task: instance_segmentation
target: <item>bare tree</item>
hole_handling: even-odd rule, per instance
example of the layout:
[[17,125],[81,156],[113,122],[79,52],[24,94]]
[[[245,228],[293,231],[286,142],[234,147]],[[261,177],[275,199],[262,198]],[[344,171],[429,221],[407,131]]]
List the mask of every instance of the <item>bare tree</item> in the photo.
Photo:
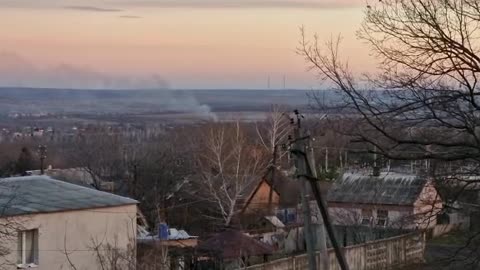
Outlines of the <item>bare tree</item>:
[[250,141],[240,123],[240,121],[232,124],[218,124],[208,127],[200,140],[201,147],[197,155],[197,161],[201,176],[199,180],[198,186],[201,196],[211,203],[213,211],[208,216],[219,221],[224,225],[229,226],[235,216],[241,209],[241,204],[248,192],[252,187],[264,174],[267,164],[264,151],[260,146],[255,144]]
[[75,146],[68,157],[73,165],[78,166],[86,170],[93,180],[93,187],[97,189],[101,189],[102,181],[118,181],[125,176],[125,167],[122,150],[122,137],[112,135],[105,133],[98,133],[91,135],[83,135],[79,140],[75,142]]
[[277,146],[279,146],[287,141],[288,135],[291,135],[292,129],[290,122],[290,118],[285,113],[281,106],[277,105],[272,105],[271,112],[269,113],[265,122],[260,124],[256,123],[256,130],[260,143],[265,149],[268,152],[273,154],[276,147],[278,152],[278,161],[288,152]]
[[116,238],[113,243],[104,243],[100,242],[96,239],[92,239],[92,249],[96,257],[100,267],[99,269],[106,270],[136,270],[136,251],[134,246],[129,246],[125,249],[119,249]]
[[[466,188],[478,185],[480,163],[479,102],[480,49],[478,45],[480,18],[480,2],[473,0],[383,0],[367,6],[365,12],[365,19],[358,33],[358,37],[369,45],[379,61],[378,74],[357,76],[349,69],[348,62],[340,57],[341,38],[328,41],[321,45],[318,38],[308,39],[303,28],[299,52],[309,64],[310,69],[336,87],[343,96],[343,103],[335,108],[337,115],[345,115],[356,123],[350,132],[355,140],[366,142],[375,147],[375,151],[392,160],[425,160],[424,171],[434,176],[437,186],[448,184],[445,179],[454,176],[459,180],[454,184],[462,186],[457,194],[442,194],[445,200],[451,204],[461,197]],[[478,266],[478,260],[472,264]]]
[[[81,250],[90,252],[96,258],[98,265],[98,269],[105,270],[137,270],[137,263],[136,240],[134,239],[137,235],[127,235],[129,244],[120,246],[118,242],[118,235],[114,234],[113,239],[107,239],[105,236],[100,239],[96,237],[91,239],[91,244],[87,250]],[[75,255],[78,250],[74,249],[68,247],[67,234],[67,222],[65,225],[64,246],[62,252],[65,256],[67,262],[70,269],[75,270],[79,269],[78,265],[76,265],[71,255]],[[131,221],[126,223],[129,231],[136,231],[136,223],[133,218]]]
[[[134,166],[129,166],[129,176],[135,180],[134,186],[136,198],[142,202],[142,209],[152,223],[156,224],[161,221],[166,222],[179,222],[174,218],[180,218],[180,215],[168,215],[168,209],[178,204],[184,204],[186,199],[183,192],[189,181],[189,176],[193,174],[193,158],[186,140],[187,135],[172,133],[158,141],[154,141],[133,146],[138,153],[135,160],[128,159],[130,164],[134,164]],[[136,166],[136,172],[131,170]]]
[[273,206],[272,202],[274,189],[278,185],[277,180],[279,171],[277,172],[282,165],[286,165],[288,161],[284,160],[288,152],[282,145],[286,143],[290,134],[292,133],[292,126],[290,122],[290,119],[285,113],[281,106],[273,105],[271,111],[265,122],[262,126],[256,125],[256,130],[260,143],[265,149],[267,153],[270,153],[271,157],[270,163],[266,172],[270,182],[270,187],[268,201],[268,214],[271,215],[273,210]]
[[10,261],[10,254],[16,250],[11,250],[18,240],[18,232],[24,228],[23,224],[25,224],[29,219],[25,217],[9,215],[11,208],[15,206],[16,202],[22,198],[16,188],[2,186],[1,178],[0,181],[0,248],[0,270],[9,269],[18,263],[17,261]]

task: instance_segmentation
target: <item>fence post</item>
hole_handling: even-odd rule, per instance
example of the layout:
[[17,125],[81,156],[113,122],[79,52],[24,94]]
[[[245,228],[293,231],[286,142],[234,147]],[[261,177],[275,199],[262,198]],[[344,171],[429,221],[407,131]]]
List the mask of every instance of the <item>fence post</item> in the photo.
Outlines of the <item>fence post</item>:
[[426,234],[424,231],[422,234],[422,241],[423,239],[422,248],[422,255],[421,253],[422,261],[426,262],[424,261],[426,261],[425,255],[426,245]]
[[368,247],[367,245],[363,245],[364,251],[364,268],[362,269],[366,270],[368,265]]
[[390,251],[391,253],[390,247],[392,242],[386,241],[381,242],[383,243],[385,252],[384,251],[385,261],[385,268],[390,266],[392,263],[391,256]]
[[406,244],[406,237],[402,237],[401,242],[402,259],[402,263],[405,264],[407,263],[406,259],[407,255]]

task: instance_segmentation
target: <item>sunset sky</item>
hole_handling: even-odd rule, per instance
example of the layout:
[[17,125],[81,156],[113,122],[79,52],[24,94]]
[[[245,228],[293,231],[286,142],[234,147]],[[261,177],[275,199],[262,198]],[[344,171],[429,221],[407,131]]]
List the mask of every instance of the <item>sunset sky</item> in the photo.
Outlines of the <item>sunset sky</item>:
[[338,34],[344,36],[343,50],[351,65],[360,71],[367,71],[373,68],[368,49],[354,37],[362,19],[365,1],[356,0],[126,0],[0,0],[0,15],[2,22],[0,29],[0,85],[88,88],[155,88],[159,87],[184,88],[267,88],[267,79],[270,75],[272,88],[283,88],[283,74],[288,88],[320,88],[320,84],[311,73],[307,72],[302,58],[295,53],[299,38],[299,26],[304,25],[310,33],[317,32],[320,38],[325,39]]

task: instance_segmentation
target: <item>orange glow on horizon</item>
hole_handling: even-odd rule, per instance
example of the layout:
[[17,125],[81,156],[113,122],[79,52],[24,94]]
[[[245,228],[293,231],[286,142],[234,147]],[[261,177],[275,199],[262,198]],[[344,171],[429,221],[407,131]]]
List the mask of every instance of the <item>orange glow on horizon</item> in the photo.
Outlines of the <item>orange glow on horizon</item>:
[[85,12],[63,9],[28,9],[0,8],[0,14],[4,27],[0,28],[0,51],[12,52],[18,54],[39,67],[57,65],[62,63],[89,68],[108,73],[137,74],[159,74],[175,87],[192,88],[196,84],[202,84],[206,87],[215,87],[217,80],[223,80],[222,87],[231,80],[232,88],[245,86],[263,88],[267,76],[281,78],[285,73],[294,88],[307,88],[316,86],[314,75],[305,72],[304,60],[295,53],[299,38],[299,26],[304,25],[309,33],[317,32],[321,38],[329,39],[332,35],[342,34],[344,41],[343,45],[345,56],[352,66],[357,66],[359,71],[368,71],[373,69],[373,64],[369,57],[367,48],[354,38],[363,16],[362,8],[328,9],[296,9],[278,8],[238,9],[214,8],[196,9],[192,8],[174,9],[150,8],[131,8],[128,13],[133,15],[126,18],[124,13],[110,12]]

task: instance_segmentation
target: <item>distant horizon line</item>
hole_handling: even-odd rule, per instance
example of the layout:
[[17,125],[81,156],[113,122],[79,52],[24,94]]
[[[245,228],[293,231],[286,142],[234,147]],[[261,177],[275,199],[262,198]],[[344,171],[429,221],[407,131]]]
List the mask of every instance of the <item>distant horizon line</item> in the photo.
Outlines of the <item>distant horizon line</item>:
[[0,90],[33,90],[37,89],[40,90],[61,90],[84,91],[204,91],[208,90],[213,91],[220,91],[224,90],[233,91],[315,91],[334,90],[332,89],[328,89],[288,88],[71,88],[49,87],[41,87],[19,86],[0,86]]

